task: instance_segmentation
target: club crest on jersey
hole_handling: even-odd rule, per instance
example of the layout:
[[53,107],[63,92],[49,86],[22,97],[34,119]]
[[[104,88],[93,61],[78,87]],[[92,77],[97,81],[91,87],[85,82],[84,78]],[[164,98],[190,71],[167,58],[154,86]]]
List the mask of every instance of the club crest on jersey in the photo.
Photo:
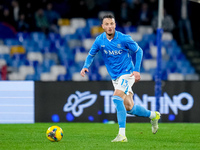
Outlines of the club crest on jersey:
[[117,44],[117,48],[121,48],[121,44]]

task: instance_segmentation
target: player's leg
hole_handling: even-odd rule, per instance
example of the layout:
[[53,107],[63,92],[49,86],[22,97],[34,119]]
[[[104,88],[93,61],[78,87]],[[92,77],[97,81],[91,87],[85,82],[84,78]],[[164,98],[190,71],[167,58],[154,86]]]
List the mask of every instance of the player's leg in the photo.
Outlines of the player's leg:
[[124,105],[124,99],[126,96],[125,92],[128,88],[128,84],[125,84],[123,79],[122,81],[122,79],[120,79],[120,78],[115,81],[113,81],[113,86],[114,84],[115,89],[112,99],[116,107],[117,113],[117,118],[119,126],[119,131],[117,137],[113,140],[111,141],[114,142],[127,142],[127,139],[125,134],[126,120],[126,109]]
[[124,104],[128,114],[144,117],[147,117],[151,119],[152,128],[152,132],[155,134],[157,132],[158,128],[158,121],[160,118],[160,113],[155,111],[151,111],[146,109],[143,107],[139,105],[134,105],[133,99],[133,95],[132,93],[134,92],[130,92],[130,93],[128,96],[127,94],[124,100]]
[[133,96],[132,92],[131,94],[127,95],[125,99],[124,100],[125,107],[127,111],[128,114],[134,115],[142,117],[149,117],[151,119],[155,117],[155,112],[151,112],[151,111],[146,109],[143,107],[139,105],[134,105],[133,99],[132,95]]
[[113,140],[111,141],[114,142],[126,142],[127,140],[125,133],[126,121],[126,109],[124,105],[124,101],[125,95],[123,91],[116,89],[113,95],[112,99],[116,107],[117,113],[117,118],[119,126],[119,132],[117,137]]

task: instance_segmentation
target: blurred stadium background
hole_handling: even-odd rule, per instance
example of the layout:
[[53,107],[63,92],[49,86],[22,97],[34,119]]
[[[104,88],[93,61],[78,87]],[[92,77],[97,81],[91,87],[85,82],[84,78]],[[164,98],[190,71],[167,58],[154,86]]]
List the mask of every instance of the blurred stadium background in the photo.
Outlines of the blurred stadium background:
[[[136,103],[140,104],[149,109],[155,110],[155,105],[154,88],[157,63],[157,50],[156,33],[158,18],[158,0],[43,0],[36,2],[32,0],[23,1],[21,0],[1,0],[0,3],[0,99],[0,123],[17,123],[54,122],[108,122],[112,120],[116,121],[115,109],[111,99],[113,91],[109,76],[102,60],[101,55],[96,56],[88,74],[83,79],[79,74],[89,50],[94,41],[96,36],[103,32],[100,20],[103,15],[107,13],[112,13],[116,18],[117,26],[117,30],[130,35],[140,46],[144,50],[144,55],[141,70],[141,80],[134,89],[135,93],[134,98]],[[199,117],[195,116],[199,113],[199,108],[200,66],[200,21],[196,16],[200,9],[200,4],[184,0],[164,0],[164,18],[162,22],[163,33],[162,38],[162,69],[161,74],[163,93],[160,100],[160,109],[162,116],[163,122],[200,122]],[[127,119],[128,121],[145,122],[148,120],[141,119]],[[88,109],[82,109],[78,108],[83,104],[87,104]],[[84,100],[76,105],[71,105],[78,99]]]
[[[142,81],[133,87],[135,103],[154,111],[157,106],[154,86],[156,82],[157,50],[156,32],[158,19],[158,0],[0,0],[0,126],[1,130],[0,141],[1,149],[69,149],[160,149],[199,149],[200,95],[200,20],[198,16],[200,12],[200,4],[185,0],[164,0],[164,19],[162,23],[163,32],[162,39],[162,63],[161,67],[162,93],[159,98],[159,110],[162,115],[159,126],[159,132],[155,135],[151,133],[151,125],[148,118],[143,118],[131,116],[127,116],[127,131],[128,143],[110,143],[117,132],[118,127],[115,107],[111,98],[113,94],[113,86],[100,55],[96,56],[88,74],[84,79],[79,74],[87,54],[97,35],[103,32],[100,19],[105,13],[112,13],[116,18],[117,30],[130,35],[140,45],[144,52],[141,70]],[[48,127],[54,125],[60,125],[65,133],[62,141],[58,143],[50,143],[44,135]]]
[[[86,78],[81,78],[79,73],[89,50],[97,35],[102,32],[101,23],[99,19],[106,13],[111,13],[115,15],[117,23],[117,30],[131,35],[134,40],[138,42],[144,52],[144,56],[141,70],[142,80],[151,81],[155,79],[157,50],[156,43],[156,36],[158,4],[158,0],[80,0],[43,0],[37,3],[32,0],[25,1],[19,0],[1,0],[0,5],[0,68],[1,72],[0,76],[0,80],[23,80],[46,81],[88,81],[111,80],[105,68],[100,55],[97,56],[92,66],[90,72]],[[195,16],[199,11],[200,5],[193,2],[183,0],[166,0],[164,3],[164,19],[162,25],[164,32],[162,38],[162,80],[193,80],[198,81],[200,72],[200,21]]]

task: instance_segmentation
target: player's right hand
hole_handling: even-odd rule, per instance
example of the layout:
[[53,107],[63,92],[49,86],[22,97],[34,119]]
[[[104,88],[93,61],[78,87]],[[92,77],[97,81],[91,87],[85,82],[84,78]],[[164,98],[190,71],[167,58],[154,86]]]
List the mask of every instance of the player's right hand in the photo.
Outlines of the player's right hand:
[[86,68],[83,68],[80,73],[83,78],[85,76],[85,72],[89,72],[90,71]]

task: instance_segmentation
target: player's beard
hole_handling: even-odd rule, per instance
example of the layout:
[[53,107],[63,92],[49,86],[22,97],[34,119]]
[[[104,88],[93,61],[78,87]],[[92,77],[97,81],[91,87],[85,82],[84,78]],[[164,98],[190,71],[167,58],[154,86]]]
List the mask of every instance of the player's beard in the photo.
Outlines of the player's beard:
[[107,31],[107,35],[110,36],[111,36],[115,33],[110,32],[112,33],[108,33]]

